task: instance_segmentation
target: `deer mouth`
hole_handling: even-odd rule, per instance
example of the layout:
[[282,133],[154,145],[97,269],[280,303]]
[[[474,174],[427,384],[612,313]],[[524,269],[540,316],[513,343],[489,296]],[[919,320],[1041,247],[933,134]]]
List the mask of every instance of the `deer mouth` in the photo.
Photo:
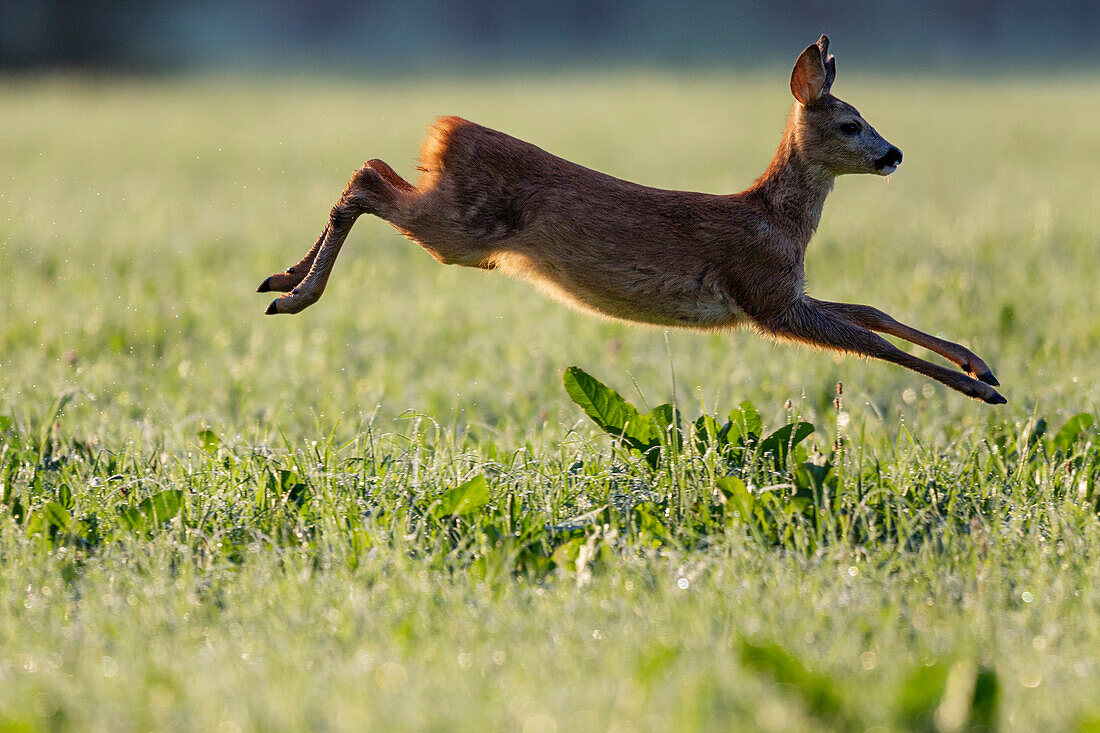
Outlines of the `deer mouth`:
[[887,153],[875,161],[874,165],[876,170],[880,175],[887,176],[894,172],[900,164],[902,160],[902,154],[900,150],[895,147],[891,147]]

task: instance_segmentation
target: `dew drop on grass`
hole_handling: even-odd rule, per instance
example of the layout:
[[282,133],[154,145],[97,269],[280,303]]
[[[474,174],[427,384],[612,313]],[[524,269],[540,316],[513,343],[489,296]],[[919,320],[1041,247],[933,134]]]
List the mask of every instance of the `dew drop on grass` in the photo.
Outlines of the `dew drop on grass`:
[[1021,595],[1021,600],[1025,603],[1032,603],[1034,599],[1034,595],[1029,591],[1024,591]]
[[688,590],[690,583],[688,579],[684,577],[679,577],[676,582],[677,587],[682,590]]

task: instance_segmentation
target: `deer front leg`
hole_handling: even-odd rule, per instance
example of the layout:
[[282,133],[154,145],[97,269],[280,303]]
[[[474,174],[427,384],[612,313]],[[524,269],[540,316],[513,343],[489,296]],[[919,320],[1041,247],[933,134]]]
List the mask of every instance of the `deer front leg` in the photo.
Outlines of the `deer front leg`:
[[[392,212],[399,196],[407,190],[389,183],[386,176],[374,166],[382,161],[371,161],[356,172],[330,214],[329,222],[318,241],[300,263],[284,273],[270,277],[261,284],[259,291],[277,290],[284,287],[289,289],[288,293],[271,302],[265,312],[269,315],[283,313],[297,313],[315,302],[321,297],[338,254],[356,219],[364,213],[383,214]],[[382,164],[386,172],[401,180],[389,167]],[[308,273],[303,273],[308,262]]]
[[989,385],[960,373],[907,354],[877,335],[808,297],[802,297],[784,311],[759,320],[762,327],[776,335],[830,349],[858,354],[895,363],[934,379],[967,396],[993,404],[1002,404],[1008,401]]
[[873,307],[864,305],[821,301],[807,297],[806,300],[823,310],[834,313],[851,322],[868,329],[892,335],[928,349],[940,355],[956,364],[971,376],[992,386],[998,386],[999,382],[984,361],[968,349],[959,344],[938,338],[900,322],[884,312]]

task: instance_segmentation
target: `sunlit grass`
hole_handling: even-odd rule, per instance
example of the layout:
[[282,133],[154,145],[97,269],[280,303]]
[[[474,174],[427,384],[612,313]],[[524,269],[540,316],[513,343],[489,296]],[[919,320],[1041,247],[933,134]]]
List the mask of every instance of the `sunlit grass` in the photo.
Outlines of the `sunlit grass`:
[[[841,178],[808,255],[808,289],[818,297],[871,303],[920,328],[967,344],[992,365],[1010,405],[992,409],[896,367],[773,344],[748,331],[714,335],[632,327],[575,313],[498,274],[442,267],[376,220],[358,223],[322,301],[297,317],[266,318],[255,285],[305,252],[351,171],[374,156],[410,176],[427,122],[454,113],[503,129],[586,165],[652,185],[723,192],[745,188],[771,158],[789,103],[785,73],[755,76],[623,74],[541,79],[354,81],[9,79],[0,83],[0,706],[0,722],[45,729],[389,729],[660,730],[963,726],[975,680],[996,680],[995,715],[1005,729],[1065,729],[1096,713],[1098,615],[1095,429],[1084,424],[1076,444],[1054,436],[1074,414],[1097,415],[1099,185],[1087,168],[1100,152],[1096,81],[840,78],[835,89],[906,154],[892,179]],[[778,466],[756,453],[722,457],[711,442],[689,443],[654,466],[597,432],[562,388],[562,371],[578,363],[640,407],[675,401],[686,418],[725,415],[748,399],[761,411],[766,433],[801,419],[816,426],[801,455]],[[731,474],[755,491],[771,486],[785,512],[808,484],[803,464],[833,457],[829,485],[770,524],[737,516],[718,479]],[[452,517],[432,503],[477,476],[486,480],[475,510]],[[167,523],[126,520],[147,498],[178,491],[183,503]],[[796,662],[760,662],[750,650],[772,644]]]

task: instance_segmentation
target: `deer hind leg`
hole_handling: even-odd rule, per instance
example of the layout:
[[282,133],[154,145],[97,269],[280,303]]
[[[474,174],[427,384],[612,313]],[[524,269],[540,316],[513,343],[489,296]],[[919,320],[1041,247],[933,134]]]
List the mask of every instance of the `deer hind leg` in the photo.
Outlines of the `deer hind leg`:
[[296,264],[288,268],[284,272],[272,274],[261,283],[257,289],[258,293],[271,292],[288,292],[300,283],[306,276],[317,254],[329,232],[331,228],[326,224],[321,234],[306,255]]
[[959,344],[935,337],[898,321],[889,315],[871,306],[855,304],[837,303],[808,299],[821,309],[835,313],[858,325],[871,330],[889,334],[926,348],[956,364],[971,376],[992,386],[998,386],[999,382],[984,361],[968,349]]
[[775,335],[825,348],[858,354],[895,363],[934,379],[967,396],[993,404],[1002,404],[1007,401],[991,386],[961,373],[907,354],[866,328],[851,321],[835,309],[830,309],[818,301],[805,297],[800,299],[784,312],[761,321],[761,326]]
[[387,182],[399,189],[406,192],[412,192],[418,189],[394,171],[390,166],[380,159],[372,159],[364,165],[377,171]]
[[395,217],[415,189],[380,161],[370,161],[355,173],[341,196],[332,209],[328,223],[317,242],[300,262],[285,272],[269,277],[259,288],[260,292],[284,288],[290,291],[272,302],[265,311],[268,315],[282,313],[297,313],[317,301],[322,295],[335,260],[356,219],[363,214],[374,214],[386,219]]
[[[330,231],[331,227],[327,223],[321,234],[311,248],[299,262],[280,273],[273,274],[263,281],[257,289],[257,292],[288,292],[301,283],[308,273],[317,254]],[[399,175],[384,162],[378,159],[372,159],[365,164],[364,168],[370,168],[377,171],[385,181],[404,192],[410,193],[416,191],[415,187]]]

